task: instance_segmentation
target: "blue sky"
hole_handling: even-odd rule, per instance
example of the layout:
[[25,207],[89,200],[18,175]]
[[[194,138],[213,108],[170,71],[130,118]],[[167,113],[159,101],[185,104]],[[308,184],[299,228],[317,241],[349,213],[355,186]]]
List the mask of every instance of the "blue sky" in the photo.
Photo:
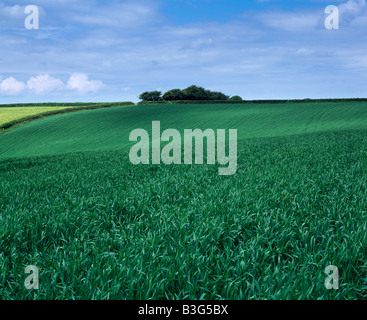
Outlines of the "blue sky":
[[[322,1],[242,0],[143,0],[135,1],[115,0],[111,1],[87,0],[19,0],[20,1],[0,1],[0,103],[66,101],[137,101],[140,93],[147,90],[166,91],[173,88],[183,88],[195,84],[231,95],[237,94],[247,99],[328,98],[351,97],[367,97],[367,5],[365,0]],[[25,15],[24,10],[27,5],[37,5],[40,9],[40,30],[27,30],[24,26]],[[324,25],[327,5],[337,5],[340,12],[340,30],[327,30]]]

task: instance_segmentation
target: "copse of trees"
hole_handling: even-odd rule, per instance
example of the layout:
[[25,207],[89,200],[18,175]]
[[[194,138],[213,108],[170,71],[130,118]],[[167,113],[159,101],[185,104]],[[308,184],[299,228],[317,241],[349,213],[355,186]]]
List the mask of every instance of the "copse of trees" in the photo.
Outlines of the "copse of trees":
[[148,92],[144,92],[139,96],[139,100],[140,99],[144,101],[161,101],[162,98],[161,97],[162,93],[159,91],[152,91],[150,92],[146,91]]
[[[190,101],[227,101],[233,99],[232,101],[242,101],[242,98],[238,96],[230,97],[221,92],[213,91],[194,85],[192,85],[182,90],[180,89],[173,89],[168,91],[162,95],[160,91],[145,92],[140,95],[139,98],[144,101],[157,101],[155,102],[164,101],[181,101],[185,100]],[[241,100],[235,100],[239,98]]]

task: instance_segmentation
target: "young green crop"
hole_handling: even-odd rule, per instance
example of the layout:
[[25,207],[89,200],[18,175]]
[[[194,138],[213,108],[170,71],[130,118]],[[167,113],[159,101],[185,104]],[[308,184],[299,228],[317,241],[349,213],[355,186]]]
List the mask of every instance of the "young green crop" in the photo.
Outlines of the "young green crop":
[[[367,254],[365,247],[367,240],[367,110],[362,102],[346,103],[227,105],[178,105],[113,108],[63,115],[32,122],[0,135],[0,299],[367,299]],[[217,165],[193,165],[171,166],[147,165],[135,166],[130,163],[128,136],[131,130],[138,128],[148,129],[153,120],[160,120],[164,128],[175,128],[181,131],[187,128],[238,128],[238,172],[232,176],[219,176]],[[24,287],[25,267],[36,264],[40,271],[39,290],[29,291]],[[339,290],[327,290],[324,285],[326,277],[324,270],[329,265],[336,265],[340,271]]]
[[[124,151],[74,153],[65,155],[4,160],[0,163],[0,248],[0,298],[5,299],[300,299],[363,299],[367,298],[366,268],[367,254],[365,248],[367,237],[367,154],[366,131],[345,131],[276,138],[247,139],[239,143],[239,172],[233,177],[218,176],[216,166],[133,166]],[[24,267],[35,264],[40,270],[40,290],[30,292],[24,288]],[[325,290],[325,267],[331,264],[338,266],[340,273],[340,290]]]
[[179,130],[182,134],[184,129],[238,129],[238,139],[244,139],[258,137],[266,137],[283,136],[306,133],[353,129],[367,129],[367,104],[363,102],[338,103],[333,101],[325,103],[263,104],[229,104],[179,105],[175,104],[155,106],[129,106],[110,108],[66,114],[35,121],[23,125],[16,129],[0,135],[0,158],[61,154],[71,152],[105,150],[118,150],[130,147],[134,144],[129,142],[129,135],[132,130],[140,128],[151,131],[152,121],[160,121],[162,131],[171,128]]

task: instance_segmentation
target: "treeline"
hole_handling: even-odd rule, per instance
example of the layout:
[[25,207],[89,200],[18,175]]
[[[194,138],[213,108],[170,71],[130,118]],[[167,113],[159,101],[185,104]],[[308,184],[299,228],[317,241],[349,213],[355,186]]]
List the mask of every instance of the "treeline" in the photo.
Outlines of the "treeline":
[[286,99],[280,100],[281,99],[258,100],[248,100],[234,101],[229,99],[225,101],[221,100],[188,100],[166,101],[162,100],[158,101],[141,101],[136,105],[143,105],[178,104],[208,104],[212,103],[219,104],[277,104],[286,103],[290,104],[301,103],[329,103],[334,102],[332,103],[351,102],[367,102],[367,98],[337,98],[333,99],[333,98],[327,99],[329,98],[321,99],[311,99],[308,98],[304,99]]
[[5,104],[0,104],[0,108],[23,107],[76,107],[73,108],[62,110],[62,112],[69,112],[66,110],[74,111],[80,109],[92,109],[122,106],[148,105],[151,104],[201,104],[210,103],[233,104],[261,104],[292,103],[307,103],[330,102],[367,102],[367,98],[336,98],[314,99],[307,98],[305,99],[287,99],[251,100],[242,100],[242,98],[237,95],[226,100],[206,100],[200,99],[196,100],[164,100],[163,97],[159,100],[144,100],[136,104],[133,102],[122,102],[100,103],[85,103],[81,102],[73,103],[27,103]]
[[182,90],[180,89],[173,89],[166,92],[162,95],[162,92],[158,91],[147,91],[142,93],[139,97],[143,102],[178,101],[236,101],[238,102],[243,100],[240,96],[233,96],[231,97],[221,92],[213,91],[193,85]]

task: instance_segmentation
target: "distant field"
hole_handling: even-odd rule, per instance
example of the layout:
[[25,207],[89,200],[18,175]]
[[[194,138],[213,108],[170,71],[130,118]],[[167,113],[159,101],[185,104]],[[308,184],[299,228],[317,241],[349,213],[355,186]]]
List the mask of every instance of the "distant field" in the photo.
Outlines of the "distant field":
[[[73,113],[37,120],[20,126],[0,135],[0,299],[274,299],[367,299],[367,107],[365,102],[323,103],[223,105],[173,105],[120,107]],[[238,129],[238,172],[232,176],[219,176],[216,165],[133,166],[128,160],[129,134],[135,128],[149,129],[153,120],[161,121],[162,129],[209,128]],[[24,288],[24,268],[34,264],[40,268],[40,290],[29,291]],[[340,274],[340,290],[326,290],[324,269],[330,265],[338,266]]]
[[70,107],[0,107],[0,126],[9,122],[23,118],[44,113],[49,111],[53,111],[67,109],[72,108]]
[[113,102],[111,103],[69,103],[71,104],[63,103],[57,103],[25,104],[18,104],[0,105],[0,134],[22,124],[40,119],[65,113],[69,113],[79,111],[93,110],[118,106],[127,106],[136,105],[132,102]]
[[140,128],[150,131],[152,121],[157,120],[161,121],[162,130],[169,128],[174,128],[179,130],[200,128],[205,129],[210,128],[215,129],[219,128],[238,129],[238,135],[239,139],[283,136],[307,133],[354,129],[367,129],[367,102],[336,103],[329,102],[323,103],[268,104],[225,105],[221,104],[189,105],[134,106],[107,108],[60,115],[31,122],[5,133],[0,136],[0,158],[58,154],[81,151],[110,150],[117,150],[127,148],[132,145],[129,141],[129,134],[133,129]]

